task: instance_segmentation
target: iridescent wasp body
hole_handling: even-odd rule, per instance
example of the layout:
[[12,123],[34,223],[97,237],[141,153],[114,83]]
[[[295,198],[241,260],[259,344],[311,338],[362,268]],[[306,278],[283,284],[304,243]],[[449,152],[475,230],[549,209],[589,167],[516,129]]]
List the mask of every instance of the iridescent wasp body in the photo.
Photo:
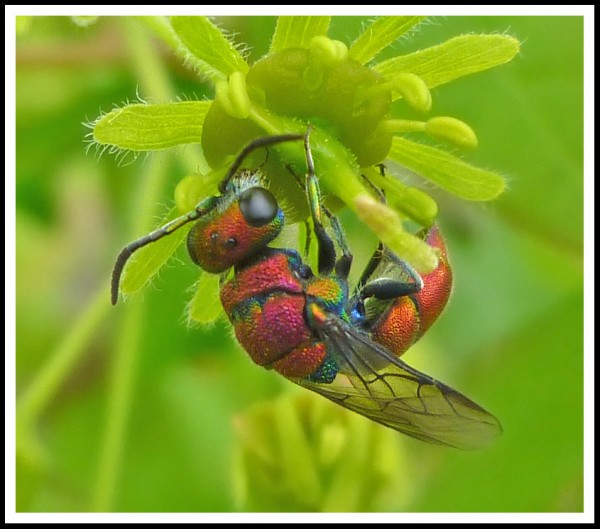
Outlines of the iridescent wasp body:
[[[220,196],[204,199],[194,210],[125,247],[117,259],[112,279],[112,303],[117,301],[121,273],[129,256],[139,248],[171,233],[185,224],[196,221],[188,234],[187,247],[192,260],[207,272],[221,274],[220,299],[238,340],[256,364],[276,371],[292,381],[374,421],[421,440],[461,448],[473,448],[500,434],[501,428],[496,418],[457,391],[405,364],[398,357],[422,335],[442,311],[449,297],[452,277],[443,241],[436,227],[425,234],[425,241],[441,251],[440,263],[436,270],[422,278],[407,264],[380,244],[353,292],[349,292],[348,279],[352,258],[338,221],[322,204],[307,131],[305,135],[270,136],[253,141],[240,154],[219,186]],[[305,188],[318,248],[318,273],[314,273],[295,250],[268,247],[284,226],[284,215],[275,198],[266,187],[265,179],[258,170],[239,170],[245,158],[253,150],[287,141],[304,141],[307,169]],[[331,238],[323,224],[326,215],[337,242]],[[336,244],[342,251],[337,257]]]

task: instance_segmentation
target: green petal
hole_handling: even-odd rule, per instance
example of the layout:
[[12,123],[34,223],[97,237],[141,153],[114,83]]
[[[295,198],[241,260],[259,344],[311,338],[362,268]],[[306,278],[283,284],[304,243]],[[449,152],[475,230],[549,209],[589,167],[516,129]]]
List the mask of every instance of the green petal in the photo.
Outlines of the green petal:
[[195,16],[188,16],[184,17],[171,17],[172,26],[182,43],[197,60],[195,63],[198,67],[200,73],[208,77],[213,83],[226,78],[235,71],[248,72],[248,66],[245,60],[235,47],[226,37],[220,29],[209,21],[207,17]]
[[219,275],[202,272],[200,279],[197,285],[195,294],[188,307],[188,315],[189,319],[204,324],[213,323],[223,312],[220,302],[219,287]]
[[279,16],[271,44],[270,52],[276,52],[287,48],[298,47],[308,48],[309,43],[313,37],[327,34],[331,17],[327,16]]
[[418,16],[390,16],[378,18],[369,26],[364,31],[355,41],[350,48],[350,57],[362,64],[365,64],[371,60],[382,50],[394,42],[412,28],[427,17]]
[[[187,235],[189,228],[182,228],[138,250],[130,259],[126,265],[120,287],[121,292],[127,294],[131,294],[136,292],[142,288],[157,274],[160,269],[168,260]],[[173,208],[166,217],[161,225],[179,216],[177,209]]]
[[373,68],[390,81],[397,73],[412,73],[421,77],[430,88],[456,79],[471,74],[491,68],[510,61],[519,51],[519,41],[512,37],[504,35],[463,35],[449,40],[439,45],[424,49],[411,54],[396,57],[382,62]]
[[100,117],[93,125],[93,135],[94,141],[101,145],[107,145],[134,151],[142,151],[163,149],[186,143],[200,143],[202,128],[205,116],[212,102],[208,101],[188,101],[182,102],[151,105],[143,104],[132,104],[112,111]]
[[394,137],[388,158],[421,175],[447,191],[468,200],[481,201],[491,200],[497,197],[505,188],[505,181],[500,175],[470,165],[449,153],[433,147],[420,144],[398,137]]

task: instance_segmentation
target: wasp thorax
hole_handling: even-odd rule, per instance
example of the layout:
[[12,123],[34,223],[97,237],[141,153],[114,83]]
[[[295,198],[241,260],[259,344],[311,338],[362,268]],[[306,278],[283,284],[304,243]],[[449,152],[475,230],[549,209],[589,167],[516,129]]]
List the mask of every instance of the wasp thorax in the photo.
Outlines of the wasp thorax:
[[279,234],[283,226],[283,214],[274,196],[268,190],[261,187],[251,187],[240,192],[236,198],[223,207],[217,207],[214,214],[198,220],[188,234],[187,247],[192,260],[207,272],[216,273],[222,272],[244,261],[263,248]]

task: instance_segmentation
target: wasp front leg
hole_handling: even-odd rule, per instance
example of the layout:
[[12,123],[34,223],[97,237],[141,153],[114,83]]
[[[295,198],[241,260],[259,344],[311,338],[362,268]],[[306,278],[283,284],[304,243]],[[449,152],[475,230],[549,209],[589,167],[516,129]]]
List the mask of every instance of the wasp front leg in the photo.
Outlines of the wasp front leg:
[[[305,184],[305,190],[313,223],[313,228],[318,244],[318,270],[320,275],[329,275],[335,270],[337,276],[346,281],[350,270],[353,258],[345,239],[339,220],[323,204],[318,179],[315,173],[313,158],[309,143],[309,133],[307,133],[304,142],[307,162],[307,172]],[[327,233],[323,223],[323,213],[327,216],[336,237],[336,241],[342,252],[341,257],[337,258],[333,239]]]

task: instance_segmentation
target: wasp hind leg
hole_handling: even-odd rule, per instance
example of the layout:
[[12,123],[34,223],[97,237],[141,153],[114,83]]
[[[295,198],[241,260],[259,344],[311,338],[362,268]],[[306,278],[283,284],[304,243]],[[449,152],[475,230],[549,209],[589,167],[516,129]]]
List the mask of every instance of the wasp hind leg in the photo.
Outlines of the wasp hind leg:
[[[391,300],[404,296],[418,293],[423,287],[423,280],[416,270],[387,249],[384,244],[380,241],[358,281],[352,298],[357,308],[364,307],[364,301],[371,297],[382,301]],[[400,269],[408,281],[397,279],[382,277],[370,280],[379,267],[383,265],[385,260]],[[363,174],[363,179],[378,197],[379,201],[384,204],[387,202],[384,191],[375,185],[367,176]],[[381,165],[380,170],[383,175],[385,169]]]

